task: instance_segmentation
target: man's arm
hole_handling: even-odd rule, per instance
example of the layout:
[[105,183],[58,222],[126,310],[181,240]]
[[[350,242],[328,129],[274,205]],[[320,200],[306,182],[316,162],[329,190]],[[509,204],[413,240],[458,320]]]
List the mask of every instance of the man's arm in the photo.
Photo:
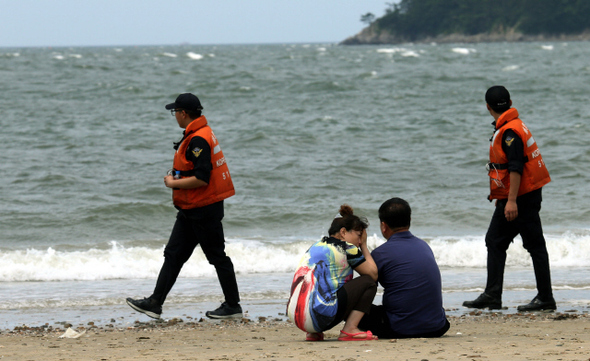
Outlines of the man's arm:
[[211,150],[209,145],[206,140],[198,136],[196,136],[191,139],[186,155],[187,159],[191,161],[194,167],[192,171],[193,176],[188,176],[180,179],[176,179],[171,174],[164,177],[165,185],[170,188],[183,189],[190,189],[208,186],[210,174],[212,169],[211,158]]
[[166,187],[180,189],[187,189],[198,188],[209,184],[193,176],[185,178],[176,179],[171,175],[165,175],[164,180]]
[[502,147],[508,158],[508,168],[510,179],[510,184],[508,197],[504,212],[505,216],[508,221],[512,221],[518,217],[518,209],[516,201],[524,167],[524,146],[523,142],[513,130],[507,130],[504,134]]
[[513,170],[510,174],[510,185],[508,199],[504,211],[505,216],[508,221],[512,221],[518,217],[518,209],[516,201],[517,196],[520,185],[521,179],[521,174]]

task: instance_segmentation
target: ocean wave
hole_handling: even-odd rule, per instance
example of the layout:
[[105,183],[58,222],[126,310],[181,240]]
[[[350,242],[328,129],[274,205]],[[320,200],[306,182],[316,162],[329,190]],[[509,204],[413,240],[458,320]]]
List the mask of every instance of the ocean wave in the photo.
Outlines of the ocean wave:
[[[24,250],[11,250],[0,252],[0,282],[25,281],[53,281],[127,279],[149,279],[157,277],[163,262],[163,246],[155,248],[153,244],[126,246],[121,242],[111,241],[109,247],[95,247],[84,250],[57,250],[50,247],[43,250],[31,248]],[[236,272],[242,275],[269,273],[292,273],[296,268],[302,255],[316,240],[312,239],[299,240],[290,238],[272,240],[261,238],[227,239],[226,252],[232,259]],[[437,237],[426,240],[430,245],[441,268],[485,268],[487,253],[483,236],[465,236],[461,237]],[[546,235],[546,241],[552,267],[568,268],[590,267],[590,234],[567,232],[560,235]],[[181,277],[215,277],[214,267],[209,264],[201,250],[197,249],[183,268]],[[530,258],[521,241],[518,236],[508,250],[507,267],[532,267]],[[375,234],[368,238],[369,249],[373,249],[384,243],[383,238]]]
[[[449,267],[486,267],[487,253],[484,236],[469,236],[457,238],[453,237],[444,237],[434,238],[429,241],[439,265]],[[551,267],[590,267],[590,235],[583,233],[566,232],[560,235],[545,235]],[[531,258],[522,245],[522,239],[518,235],[507,251],[506,266],[527,267],[532,266]]]
[[477,51],[476,49],[470,48],[454,47],[456,48],[452,48],[452,52],[464,55],[468,55],[474,53],[478,52]]
[[[34,249],[5,251],[0,253],[0,282],[29,281],[102,280],[109,279],[136,279],[157,277],[163,262],[163,248],[154,248],[139,246],[127,247],[113,240],[109,249],[92,248],[84,251],[61,251],[50,247],[44,250]],[[226,242],[226,253],[231,257],[238,274],[285,272],[294,271],[301,256],[312,243],[308,241],[283,244],[272,244],[249,240]],[[183,268],[181,277],[208,277],[215,276],[215,268],[210,265],[201,251],[197,249]]]
[[[0,311],[19,309],[19,310],[34,309],[57,309],[83,307],[108,306],[123,305],[125,297],[121,295],[106,297],[100,297],[85,295],[81,297],[76,297],[70,294],[69,297],[51,298],[46,298],[42,297],[37,299],[28,298],[24,297],[20,299],[0,300]],[[167,305],[174,304],[194,304],[210,302],[215,304],[219,299],[219,295],[214,293],[201,294],[195,295],[182,295],[174,294],[167,298]],[[288,286],[285,291],[252,292],[240,292],[241,300],[248,301],[256,301],[265,300],[284,299],[288,299]]]

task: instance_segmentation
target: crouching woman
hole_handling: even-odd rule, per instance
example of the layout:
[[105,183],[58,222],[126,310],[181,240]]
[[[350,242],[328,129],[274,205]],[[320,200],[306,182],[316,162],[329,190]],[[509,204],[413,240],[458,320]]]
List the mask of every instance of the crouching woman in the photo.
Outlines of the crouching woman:
[[[378,339],[369,331],[360,331],[358,325],[363,316],[369,312],[377,290],[377,267],[367,247],[367,232],[368,222],[353,214],[353,209],[345,204],[340,207],[339,216],[334,219],[328,232],[329,237],[325,237],[310,247],[303,256],[294,277],[291,289],[291,294],[287,307],[288,316],[297,327],[306,332],[306,341],[320,341],[324,339],[323,332],[332,328],[344,320],[345,324],[337,340],[346,341],[364,341]],[[353,279],[353,270],[361,276]]]

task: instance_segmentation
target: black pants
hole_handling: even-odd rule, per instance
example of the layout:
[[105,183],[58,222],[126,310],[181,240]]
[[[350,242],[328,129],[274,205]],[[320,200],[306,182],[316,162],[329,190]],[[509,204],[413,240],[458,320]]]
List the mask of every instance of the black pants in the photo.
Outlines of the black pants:
[[199,212],[189,212],[179,211],[169,240],[164,251],[164,263],[160,271],[154,291],[150,298],[162,305],[175,282],[185,262],[189,259],[197,245],[200,245],[209,263],[214,266],[226,301],[231,306],[237,305],[240,301],[238,288],[232,261],[225,253],[225,243],[222,224],[223,214],[223,203],[219,202]]
[[510,244],[517,235],[521,235],[523,242],[523,246],[531,256],[535,274],[538,297],[542,300],[547,301],[553,298],[551,283],[549,259],[539,214],[541,208],[540,189],[539,194],[531,199],[527,194],[517,198],[518,216],[515,220],[508,222],[504,215],[506,200],[498,200],[485,240],[488,252],[487,261],[487,281],[485,293],[497,299],[502,299],[503,281],[506,258],[506,252]]
[[447,319],[444,326],[440,329],[435,331],[412,335],[401,334],[392,330],[390,324],[389,319],[386,313],[384,305],[372,305],[371,312],[365,315],[359,324],[359,328],[365,331],[370,330],[375,335],[382,339],[420,338],[433,338],[442,336],[450,329],[450,324]]
[[337,291],[338,305],[337,313],[334,320],[326,329],[327,330],[332,328],[344,320],[346,320],[352,311],[356,310],[367,314],[371,312],[372,303],[377,291],[377,285],[369,275],[363,275],[353,279],[346,283]]

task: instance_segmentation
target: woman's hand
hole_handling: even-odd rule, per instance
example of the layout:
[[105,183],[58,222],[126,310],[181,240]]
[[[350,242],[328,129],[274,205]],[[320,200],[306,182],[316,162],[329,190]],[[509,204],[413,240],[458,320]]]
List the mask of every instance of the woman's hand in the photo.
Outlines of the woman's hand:
[[367,234],[366,229],[363,229],[363,231],[361,235],[361,240],[359,246],[367,245]]
[[355,269],[359,274],[363,275],[367,275],[371,276],[374,281],[377,281],[378,277],[378,270],[376,265],[371,255],[367,245],[367,233],[365,228],[362,233],[360,237],[360,243],[358,247],[360,248],[362,253],[366,260],[365,262],[364,262]]

